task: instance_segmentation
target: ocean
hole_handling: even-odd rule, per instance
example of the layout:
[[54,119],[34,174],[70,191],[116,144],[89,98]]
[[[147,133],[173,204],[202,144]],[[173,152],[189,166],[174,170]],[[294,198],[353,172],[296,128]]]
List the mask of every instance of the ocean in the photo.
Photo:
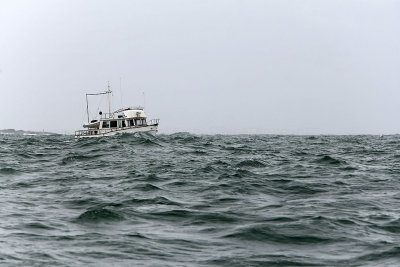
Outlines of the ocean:
[[193,135],[186,132],[167,135],[130,135],[76,140],[71,136],[56,135],[40,136],[0,135],[0,266],[257,266],[400,266],[400,136],[297,136],[263,135]]

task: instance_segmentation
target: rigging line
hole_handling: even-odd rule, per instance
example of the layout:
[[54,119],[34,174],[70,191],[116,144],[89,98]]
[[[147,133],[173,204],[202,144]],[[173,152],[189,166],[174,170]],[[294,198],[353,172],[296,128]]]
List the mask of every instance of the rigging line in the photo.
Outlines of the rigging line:
[[97,115],[102,108],[103,108],[102,106],[104,98],[104,96],[101,96],[98,101],[97,105],[96,109],[97,108],[96,115],[97,117]]
[[86,115],[85,117],[86,109],[85,107],[84,112],[82,112],[81,122],[83,126],[83,124],[85,124],[86,117],[85,119]]
[[[92,111],[89,111],[90,116],[93,120],[95,117],[95,115],[94,117]],[[90,123],[90,121],[87,122]]]

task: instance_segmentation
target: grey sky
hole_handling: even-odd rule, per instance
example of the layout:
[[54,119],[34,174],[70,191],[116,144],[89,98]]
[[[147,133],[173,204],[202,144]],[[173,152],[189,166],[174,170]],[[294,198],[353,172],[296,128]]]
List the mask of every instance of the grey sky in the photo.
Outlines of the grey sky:
[[[85,119],[85,92],[105,91],[107,81],[111,82],[114,91],[113,108],[143,104],[142,91],[146,96],[146,110],[150,118],[161,118],[160,132],[189,131],[195,133],[254,133],[319,134],[400,133],[400,1],[381,0],[339,1],[229,0],[196,1],[178,0],[142,1],[28,1],[0,0],[0,128],[70,132],[80,129]],[[122,96],[118,86],[122,76]],[[99,99],[94,99],[90,104],[97,105]],[[98,107],[92,106],[94,114]]]

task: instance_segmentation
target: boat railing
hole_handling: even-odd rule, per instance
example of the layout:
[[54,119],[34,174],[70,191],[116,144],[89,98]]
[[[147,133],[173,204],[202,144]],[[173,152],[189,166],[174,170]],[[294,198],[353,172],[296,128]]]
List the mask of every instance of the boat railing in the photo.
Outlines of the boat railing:
[[132,127],[127,127],[123,128],[111,128],[101,129],[85,130],[81,130],[75,131],[75,136],[82,136],[103,135],[112,132],[119,131]]
[[109,132],[112,132],[113,129],[92,129],[90,130],[81,130],[75,131],[75,136],[80,136],[97,135],[101,135],[105,134]]
[[159,119],[153,119],[149,121],[148,120],[147,125],[158,125],[159,123]]

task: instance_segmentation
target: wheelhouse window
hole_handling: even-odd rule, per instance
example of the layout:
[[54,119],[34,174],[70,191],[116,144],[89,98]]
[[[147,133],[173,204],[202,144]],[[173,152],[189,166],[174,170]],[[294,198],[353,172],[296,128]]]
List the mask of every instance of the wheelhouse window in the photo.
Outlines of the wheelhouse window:
[[137,126],[141,126],[142,124],[142,120],[138,119],[137,121],[136,119],[136,124]]
[[142,121],[142,125],[147,125],[146,120],[147,119],[143,119]]
[[129,120],[129,126],[134,126],[135,124],[134,125],[134,120]]
[[113,128],[117,128],[117,121],[116,120],[114,121],[110,121],[110,127]]
[[122,127],[126,127],[126,124],[124,120],[122,122]]
[[109,121],[103,121],[102,128],[109,128],[110,126]]

